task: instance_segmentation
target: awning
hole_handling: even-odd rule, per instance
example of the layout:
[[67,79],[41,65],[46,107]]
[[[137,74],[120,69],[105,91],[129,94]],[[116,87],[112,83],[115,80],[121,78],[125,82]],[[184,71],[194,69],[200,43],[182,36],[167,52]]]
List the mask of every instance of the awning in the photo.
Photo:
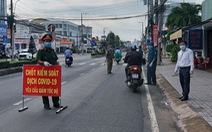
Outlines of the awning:
[[68,45],[73,44],[73,41],[60,41],[60,44],[63,45]]
[[182,29],[179,30],[170,35],[170,40],[172,40],[177,39],[182,37]]

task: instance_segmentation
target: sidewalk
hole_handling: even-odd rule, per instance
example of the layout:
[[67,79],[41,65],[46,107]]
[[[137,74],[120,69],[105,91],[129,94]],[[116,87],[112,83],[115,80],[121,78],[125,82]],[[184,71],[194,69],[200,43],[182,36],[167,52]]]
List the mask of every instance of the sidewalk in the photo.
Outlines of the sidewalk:
[[[190,108],[196,112],[201,116],[212,126],[212,73],[210,72],[205,71],[197,69],[195,69],[193,75],[191,75],[190,92],[189,96],[189,100],[186,102]],[[163,65],[159,66],[157,66],[157,72],[158,72],[174,87],[178,92],[180,96],[182,92],[179,80],[179,76],[174,74],[175,63],[172,63],[169,58],[163,58]]]

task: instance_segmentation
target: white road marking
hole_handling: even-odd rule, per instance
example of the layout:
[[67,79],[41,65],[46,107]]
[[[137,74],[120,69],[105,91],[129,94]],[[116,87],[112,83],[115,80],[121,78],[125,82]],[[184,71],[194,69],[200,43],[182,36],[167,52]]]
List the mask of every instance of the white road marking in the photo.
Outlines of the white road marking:
[[81,63],[77,64],[79,65],[85,65],[87,63],[83,62]]
[[85,74],[85,73],[81,73],[80,76],[86,75]]
[[127,63],[123,63],[125,64],[121,65],[126,67],[127,65]]
[[96,65],[96,63],[91,63],[88,65]]
[[[145,87],[146,93],[148,104],[148,109],[150,117],[151,125],[152,132],[159,132],[159,127],[157,122],[156,115],[154,110],[153,103],[151,98],[151,94],[150,94],[148,85],[144,85]],[[146,77],[143,71],[143,76],[145,81],[146,79]]]
[[68,82],[65,81],[60,84],[63,85]]
[[[12,104],[16,106],[17,106],[23,103],[23,101],[19,101],[19,102]],[[23,100],[25,101],[24,102],[31,100],[33,98],[27,98]]]

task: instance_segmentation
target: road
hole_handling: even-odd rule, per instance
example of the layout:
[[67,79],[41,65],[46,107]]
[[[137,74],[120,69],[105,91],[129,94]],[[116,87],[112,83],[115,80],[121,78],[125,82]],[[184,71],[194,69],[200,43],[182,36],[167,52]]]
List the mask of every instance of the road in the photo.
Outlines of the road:
[[[57,109],[47,110],[43,109],[41,97],[33,97],[25,96],[25,104],[29,109],[22,112],[17,112],[22,106],[21,100],[22,98],[22,74],[20,73],[0,77],[0,102],[0,132],[54,132],[58,131],[65,132],[135,132],[170,131],[175,132],[180,131],[176,124],[176,115],[171,110],[161,89],[156,86],[142,86],[138,93],[134,93],[124,84],[125,78],[124,67],[126,66],[123,62],[118,65],[114,64],[113,67],[113,74],[108,75],[106,71],[106,66],[104,66],[104,57],[96,58],[91,58],[90,55],[85,54],[83,55],[74,55],[74,64],[69,68],[64,66],[64,59],[61,55],[59,60],[62,67],[62,90],[61,101],[63,106],[67,106],[69,107],[57,115],[56,113]],[[51,107],[52,103],[50,98]]]

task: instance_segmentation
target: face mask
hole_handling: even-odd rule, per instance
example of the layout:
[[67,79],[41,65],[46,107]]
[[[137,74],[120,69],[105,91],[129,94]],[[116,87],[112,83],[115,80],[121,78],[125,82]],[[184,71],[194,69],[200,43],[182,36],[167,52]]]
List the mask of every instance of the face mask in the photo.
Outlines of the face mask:
[[180,48],[181,50],[185,50],[186,48],[186,46],[185,45],[181,45]]
[[51,43],[49,42],[45,42],[44,45],[46,48],[50,48],[51,47]]

